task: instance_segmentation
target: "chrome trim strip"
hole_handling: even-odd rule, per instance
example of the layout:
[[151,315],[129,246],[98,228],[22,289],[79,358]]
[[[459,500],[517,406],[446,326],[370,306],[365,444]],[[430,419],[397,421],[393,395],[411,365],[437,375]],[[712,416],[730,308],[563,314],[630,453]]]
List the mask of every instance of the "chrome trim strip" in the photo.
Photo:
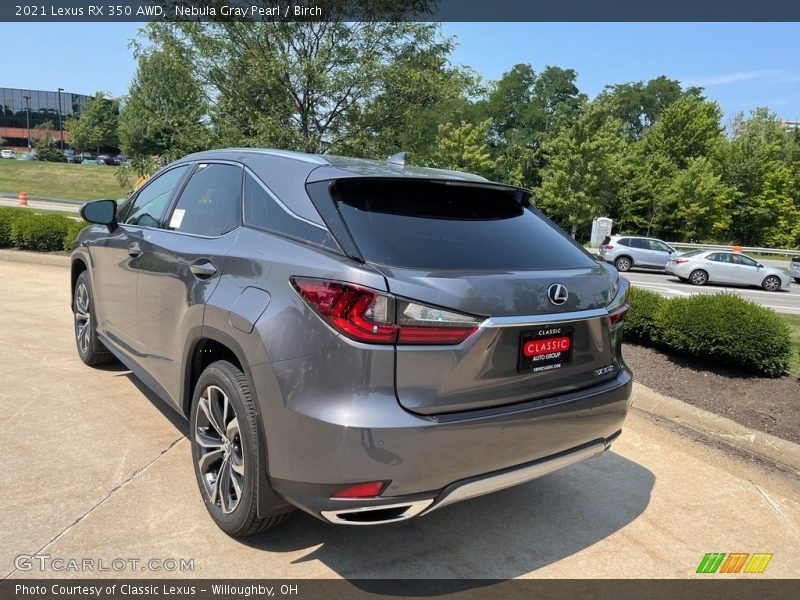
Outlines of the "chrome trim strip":
[[[321,511],[322,517],[332,523],[348,525],[376,525],[396,522],[408,519],[419,514],[431,505],[434,501],[432,498],[423,500],[393,504],[366,506],[350,509],[326,511]],[[398,508],[407,506],[407,510],[397,516],[390,519],[375,521],[351,521],[340,518],[340,515],[370,512],[386,509]]]
[[598,456],[610,447],[604,443],[598,443],[591,446],[525,467],[475,481],[469,482],[459,486],[426,512],[427,514],[444,506],[487,494],[524,483],[585,460]]
[[535,325],[545,323],[561,323],[577,321],[608,316],[608,312],[606,308],[598,308],[587,310],[562,313],[520,316],[496,317],[491,317],[483,321],[479,326],[481,328],[487,328],[517,326]]

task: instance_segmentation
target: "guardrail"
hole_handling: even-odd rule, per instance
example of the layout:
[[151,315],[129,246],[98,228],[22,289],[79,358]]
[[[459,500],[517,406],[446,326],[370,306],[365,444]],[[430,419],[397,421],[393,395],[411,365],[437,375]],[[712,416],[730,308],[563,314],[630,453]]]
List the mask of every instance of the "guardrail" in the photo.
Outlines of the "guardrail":
[[692,243],[666,242],[671,246],[677,248],[688,248],[706,250],[725,250],[729,251],[733,249],[747,253],[771,254],[778,255],[800,255],[800,250],[793,250],[753,247],[746,247],[730,245],[697,244]]

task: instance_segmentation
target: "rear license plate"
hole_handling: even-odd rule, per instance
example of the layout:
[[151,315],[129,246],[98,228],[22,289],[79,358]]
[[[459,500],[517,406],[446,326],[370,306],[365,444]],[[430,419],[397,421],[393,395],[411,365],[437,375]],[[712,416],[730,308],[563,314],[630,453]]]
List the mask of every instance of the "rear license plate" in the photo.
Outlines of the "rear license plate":
[[573,341],[573,328],[565,326],[543,326],[534,331],[523,332],[520,337],[520,343],[518,369],[518,373],[529,373],[557,369],[571,362]]

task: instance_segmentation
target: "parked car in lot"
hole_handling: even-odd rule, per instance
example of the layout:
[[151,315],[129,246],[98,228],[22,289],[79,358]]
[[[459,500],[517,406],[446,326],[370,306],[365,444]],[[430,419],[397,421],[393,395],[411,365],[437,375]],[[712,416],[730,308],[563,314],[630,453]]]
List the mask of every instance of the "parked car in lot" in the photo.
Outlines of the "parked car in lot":
[[800,283],[800,255],[794,255],[791,259],[789,269],[789,273],[799,285]]
[[605,452],[618,435],[630,404],[631,374],[621,357],[621,326],[628,309],[629,283],[608,265],[601,264],[529,203],[530,190],[497,184],[471,174],[356,159],[254,149],[196,153],[164,167],[118,207],[111,199],[84,204],[80,214],[95,225],[82,230],[71,254],[71,290],[78,355],[88,366],[119,359],[158,395],[188,418],[194,470],[209,515],[229,535],[245,536],[278,525],[294,506],[330,523],[360,525],[390,523],[431,512],[449,504],[515,485]]
[[15,159],[16,157],[16,153],[14,150],[8,149],[3,149],[0,153],[0,158],[5,159]]
[[37,158],[35,154],[28,152],[20,154],[16,158],[17,160],[28,161],[33,161],[37,160]]
[[771,267],[766,267],[751,257],[737,252],[696,250],[671,259],[667,264],[666,271],[682,280],[700,286],[710,283],[717,283],[747,286],[757,286],[769,291],[777,291],[790,288],[791,279],[785,271]]
[[611,237],[607,243],[601,245],[599,251],[600,257],[607,262],[614,264],[618,271],[624,272],[633,268],[656,269],[663,270],[671,256],[678,254],[675,249],[659,239],[639,236],[623,236],[617,235]]
[[77,164],[82,161],[82,157],[80,154],[76,154],[74,150],[70,149],[65,149],[64,154],[67,163]]
[[114,158],[113,159],[110,155],[102,154],[97,156],[96,160],[96,164],[114,166],[118,165]]

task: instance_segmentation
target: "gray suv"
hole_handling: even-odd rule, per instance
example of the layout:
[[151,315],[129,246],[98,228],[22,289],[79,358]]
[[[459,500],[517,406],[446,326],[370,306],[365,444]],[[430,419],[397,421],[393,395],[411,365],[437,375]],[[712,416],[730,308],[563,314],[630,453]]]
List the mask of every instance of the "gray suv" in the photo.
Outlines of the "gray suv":
[[209,514],[226,533],[242,537],[279,524],[295,507],[333,524],[364,525],[395,522],[532,479],[604,452],[618,435],[630,404],[631,374],[620,356],[621,324],[628,309],[629,284],[611,267],[602,265],[529,204],[530,191],[496,184],[474,175],[363,160],[254,149],[230,149],[190,155],[163,168],[120,206],[108,199],[87,203],[80,212],[92,225],[81,232],[72,253],[71,281],[77,350],[85,364],[96,365],[118,359],[175,410],[188,417],[194,472]]
[[659,239],[639,236],[612,236],[610,240],[600,246],[599,254],[604,261],[614,264],[618,271],[625,272],[633,268],[657,269],[661,270],[665,269],[668,261],[675,256],[679,255],[674,248]]

